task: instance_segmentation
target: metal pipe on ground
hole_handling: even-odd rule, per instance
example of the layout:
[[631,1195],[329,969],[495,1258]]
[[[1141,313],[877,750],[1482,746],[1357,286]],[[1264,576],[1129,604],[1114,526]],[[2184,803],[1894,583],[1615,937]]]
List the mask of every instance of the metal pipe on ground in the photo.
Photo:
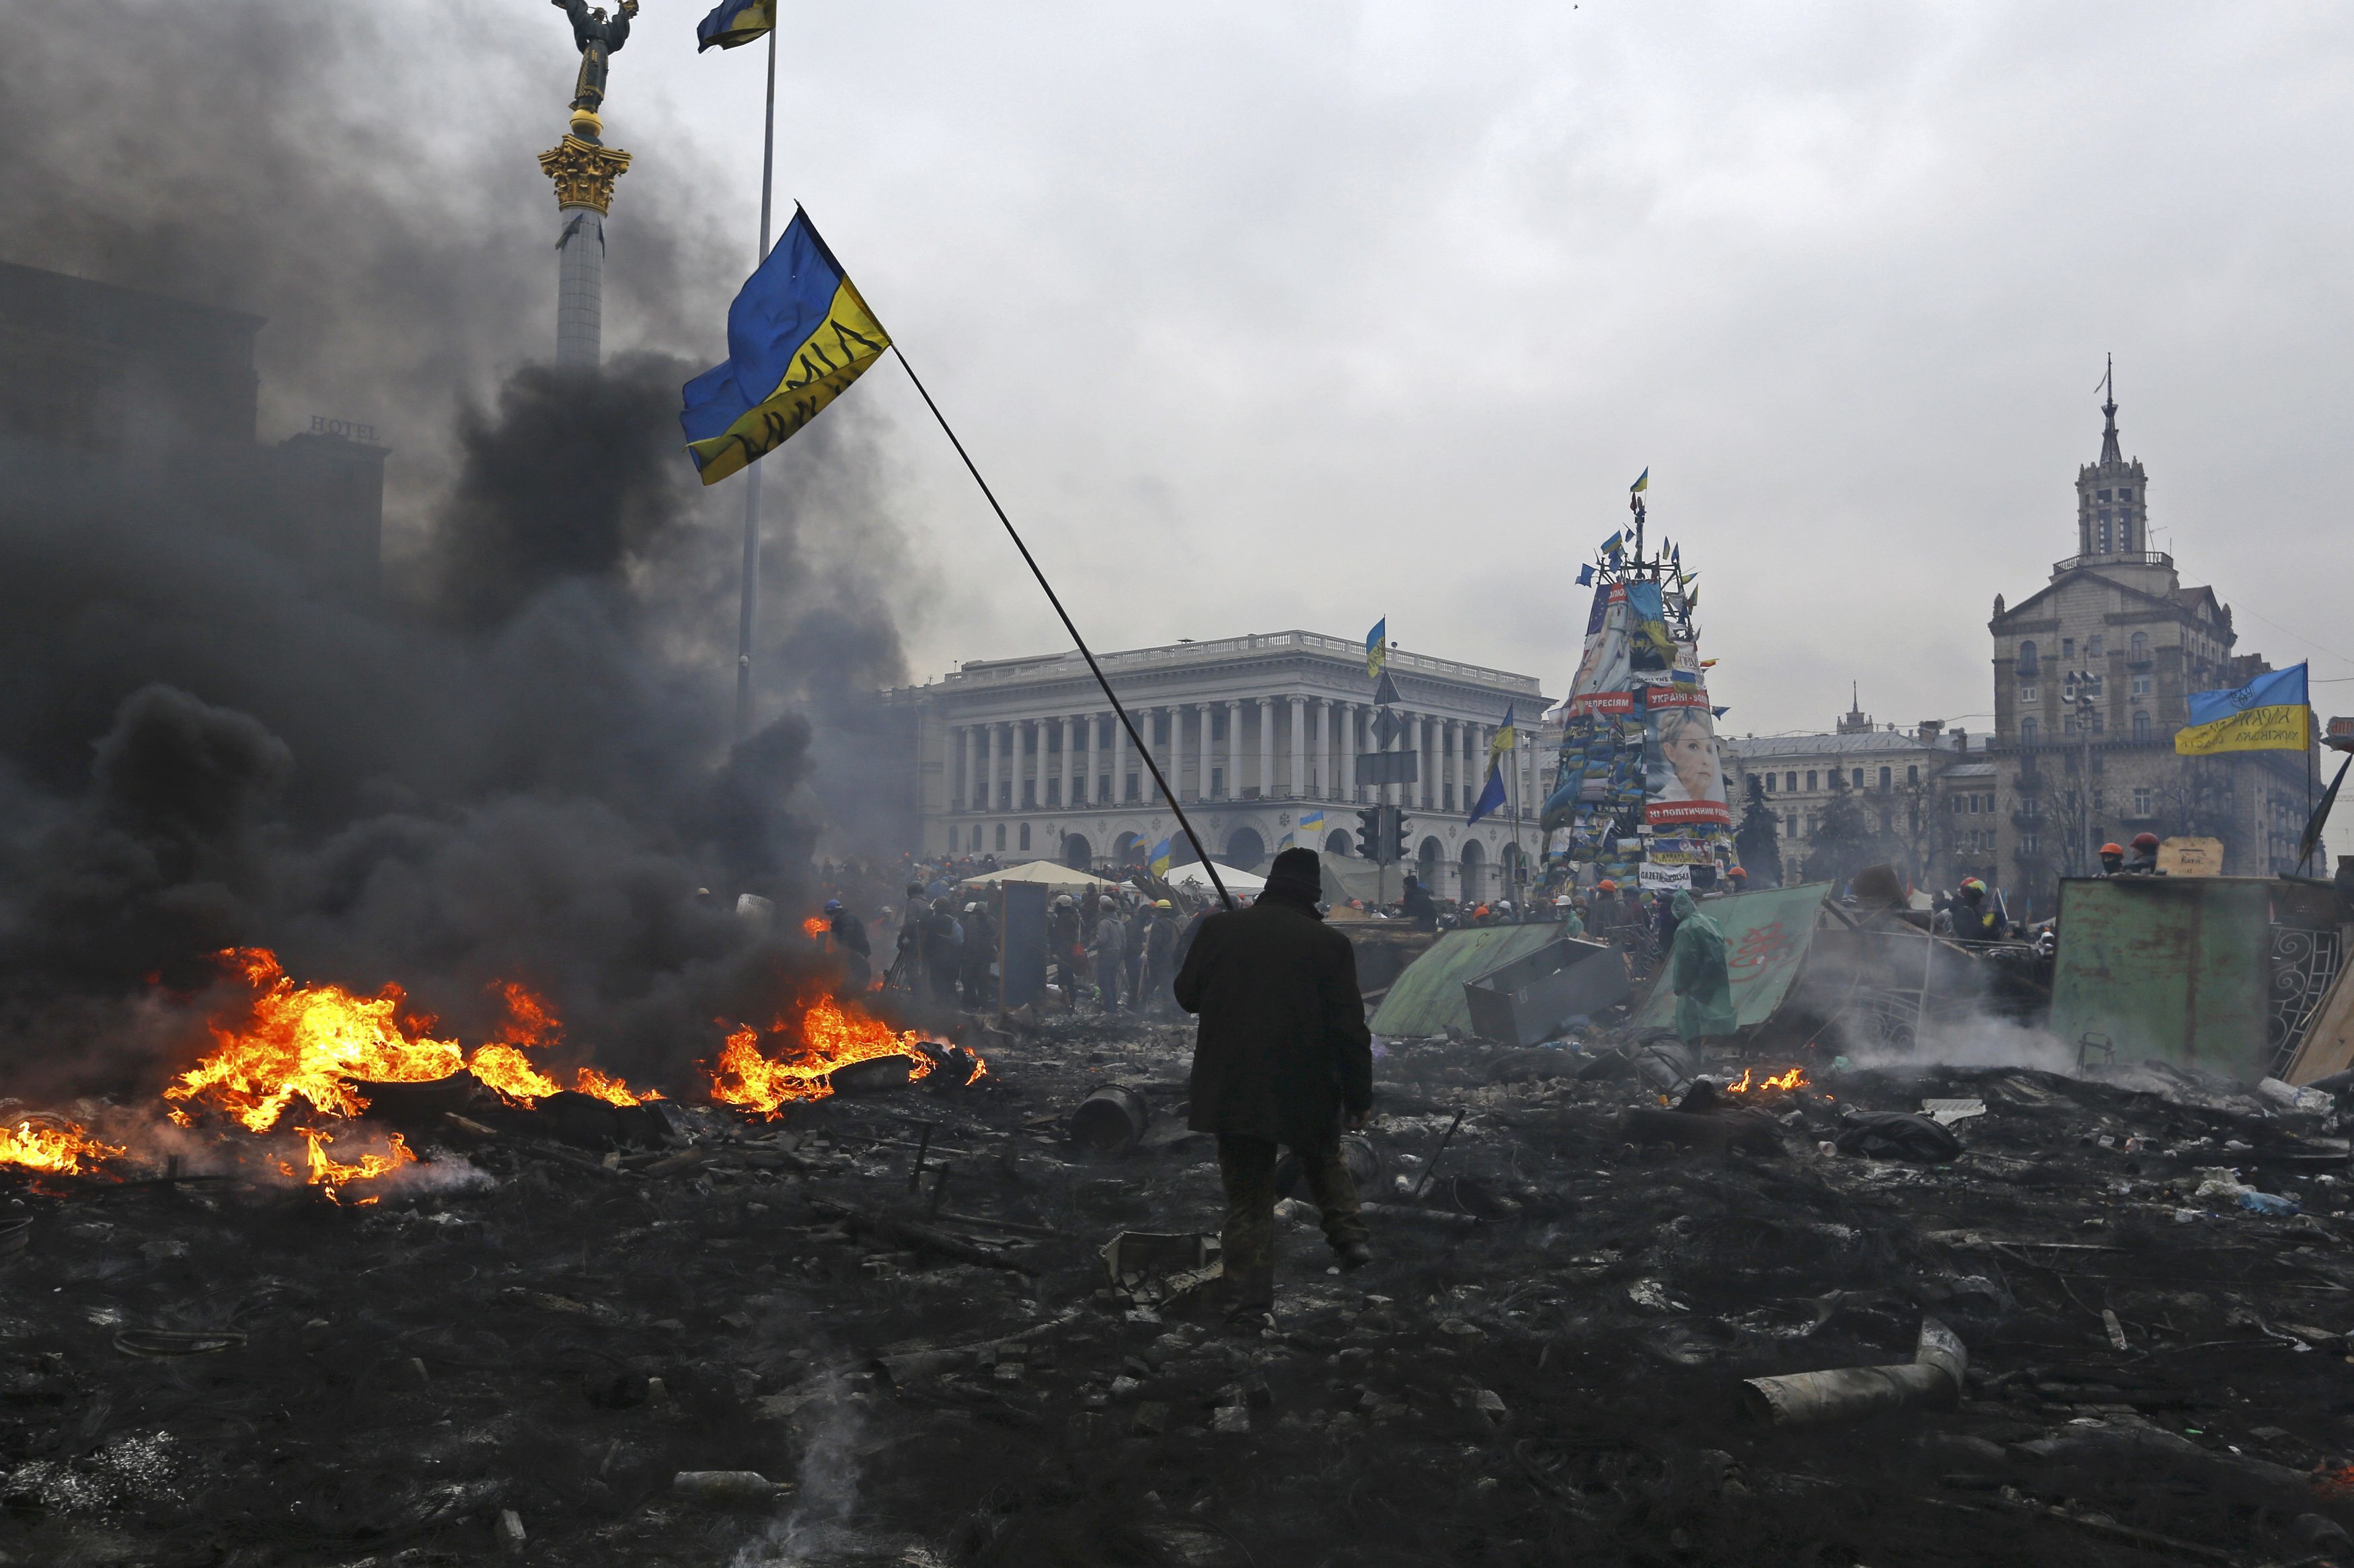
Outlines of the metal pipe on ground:
[[1956,1335],[1935,1319],[1923,1319],[1914,1362],[1906,1364],[1848,1368],[1745,1380],[1738,1394],[1743,1414],[1753,1420],[1779,1427],[1799,1427],[1855,1419],[1883,1411],[1921,1406],[1949,1406],[1958,1402],[1967,1370],[1967,1351]]

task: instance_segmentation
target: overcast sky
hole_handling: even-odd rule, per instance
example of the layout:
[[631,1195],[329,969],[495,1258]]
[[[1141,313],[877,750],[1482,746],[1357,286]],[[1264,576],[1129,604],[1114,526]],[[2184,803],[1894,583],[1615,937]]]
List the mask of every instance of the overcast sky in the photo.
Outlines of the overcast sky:
[[[2102,356],[2115,353],[2125,450],[2148,463],[2155,537],[2240,611],[2241,648],[2354,678],[2338,608],[2353,545],[2342,524],[2351,13],[2324,5],[1077,5],[901,3],[818,6],[783,0],[778,193],[808,207],[934,390],[1102,646],[1299,626],[1353,635],[1384,613],[1403,645],[1566,682],[1582,605],[1574,567],[1622,519],[1628,482],[1649,466],[1653,518],[1702,570],[1703,641],[1734,732],[1824,727],[1857,683],[1876,716],[1988,722],[1990,599],[2031,593],[2073,547],[2073,476],[2097,453]],[[894,366],[851,394],[888,417],[938,594],[909,628],[919,670],[1055,645],[1050,617]],[[628,225],[631,184],[698,164],[720,223],[755,224],[761,51],[693,54],[691,6],[650,0],[615,73],[610,135],[642,155],[615,212]],[[561,18],[521,4],[511,25],[546,33],[549,93],[570,69]]]
[[[2242,651],[2315,662],[2319,707],[2353,706],[2354,639],[2336,610],[2350,552],[2341,503],[2353,11],[2319,5],[1481,5],[781,3],[778,196],[805,201],[882,319],[917,363],[1100,647],[1301,626],[1355,637],[1383,614],[1404,646],[1566,682],[1583,609],[1575,567],[1624,518],[1627,483],[1648,465],[1653,520],[1702,571],[1703,644],[1733,733],[1824,728],[1857,683],[1881,719],[1988,722],[1990,600],[2031,593],[2073,547],[2073,475],[2097,452],[2102,356],[2115,352],[2125,448],[2149,464],[2153,536],[2238,611]],[[472,389],[552,345],[555,211],[532,160],[558,133],[576,62],[564,18],[542,0],[393,0],[352,13],[259,0],[219,10],[106,0],[87,29],[60,15],[38,69],[71,93],[42,123],[111,127],[43,151],[101,208],[137,185],[176,228],[288,223],[252,243],[253,270],[179,271],[176,289],[263,311],[266,436],[324,409],[380,419],[393,445],[397,524],[425,516],[449,422],[426,388]],[[726,301],[754,256],[763,49],[694,54],[699,0],[649,0],[613,69],[607,136],[636,155],[613,212],[606,344],[718,357]],[[874,438],[894,524],[917,542],[905,623],[917,675],[1061,644],[1050,614],[896,366],[885,364],[824,417]],[[175,168],[154,138],[158,119],[190,137],[238,110],[283,124],[333,191],[395,188],[435,260],[364,278],[368,217],[331,247],[312,210]],[[281,55],[191,84],[175,41],[236,36],[229,15]],[[53,241],[47,217],[7,253],[105,274],[120,247]],[[466,284],[472,302],[429,329],[434,302]],[[345,317],[377,334],[335,342]]]

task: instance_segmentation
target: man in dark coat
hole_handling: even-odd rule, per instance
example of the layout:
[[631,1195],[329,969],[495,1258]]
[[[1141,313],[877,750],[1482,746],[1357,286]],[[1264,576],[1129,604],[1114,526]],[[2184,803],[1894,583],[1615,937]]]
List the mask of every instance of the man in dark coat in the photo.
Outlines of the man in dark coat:
[[846,984],[854,992],[863,992],[867,987],[871,975],[871,945],[864,924],[845,908],[840,900],[828,900],[824,906],[829,929],[843,966]]
[[1343,1268],[1353,1269],[1372,1261],[1359,1201],[1340,1149],[1341,1131],[1363,1126],[1372,1098],[1371,1042],[1350,942],[1324,925],[1316,906],[1321,888],[1316,853],[1296,847],[1277,856],[1265,889],[1250,909],[1213,914],[1203,922],[1172,987],[1178,1005],[1200,1017],[1191,1082],[1190,1128],[1216,1135],[1226,1205],[1223,1257],[1237,1328],[1272,1324],[1274,1173],[1279,1144],[1292,1150],[1322,1214],[1325,1234]]

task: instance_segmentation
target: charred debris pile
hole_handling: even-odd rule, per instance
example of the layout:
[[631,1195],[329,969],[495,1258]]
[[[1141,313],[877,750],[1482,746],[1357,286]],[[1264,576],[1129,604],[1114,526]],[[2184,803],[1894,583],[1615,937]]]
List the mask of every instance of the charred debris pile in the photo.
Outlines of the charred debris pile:
[[1375,1209],[1376,1266],[1339,1277],[1309,1214],[1284,1212],[1278,1330],[1234,1339],[1216,1314],[1214,1152],[1182,1126],[1186,1029],[1087,1019],[998,1027],[966,1018],[955,1071],[864,1063],[779,1119],[704,1102],[626,1117],[609,1101],[449,1105],[429,1091],[383,1096],[357,1122],[396,1131],[416,1158],[358,1189],[166,1167],[149,1175],[0,1169],[0,1551],[10,1563],[202,1565],[950,1563],[2233,1563],[2354,1562],[2354,1404],[2349,1153],[2327,1097],[2264,1100],[2176,1070],[2133,1066],[2083,1078],[2011,1068],[1841,1072],[1703,1061],[1619,1031],[1579,1047],[1397,1046],[1381,1060],[1379,1113],[1353,1157]]

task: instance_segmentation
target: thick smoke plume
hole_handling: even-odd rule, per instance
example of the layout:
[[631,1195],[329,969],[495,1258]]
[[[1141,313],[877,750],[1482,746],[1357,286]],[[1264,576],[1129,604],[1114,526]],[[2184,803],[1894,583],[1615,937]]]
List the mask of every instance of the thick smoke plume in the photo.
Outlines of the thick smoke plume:
[[442,49],[471,73],[546,84],[543,115],[483,120],[481,145],[391,137],[383,112],[429,80],[393,12],[270,3],[196,9],[106,0],[22,20],[0,121],[15,149],[0,176],[15,220],[4,259],[263,313],[264,439],[286,395],[378,421],[392,434],[401,556],[381,602],[359,606],[317,593],[289,562],[242,539],[236,491],[176,495],[165,518],[103,479],[0,484],[0,1088],[120,1089],[153,1082],[186,1020],[157,997],[202,991],[223,946],[270,945],[296,976],[371,989],[396,980],[448,1027],[478,1038],[495,1012],[489,982],[516,979],[548,994],[576,1044],[618,1072],[670,1079],[712,1046],[715,1013],[747,1007],[793,959],[732,917],[736,892],[797,898],[816,842],[838,782],[871,782],[886,761],[871,694],[905,674],[892,609],[908,578],[873,418],[849,398],[768,465],[761,728],[730,747],[738,493],[705,493],[678,448],[678,387],[710,356],[742,259],[664,207],[692,192],[650,180],[628,188],[610,262],[608,336],[640,345],[586,373],[533,363],[552,345],[552,207],[530,154],[550,140],[572,66],[557,16],[544,57]]

